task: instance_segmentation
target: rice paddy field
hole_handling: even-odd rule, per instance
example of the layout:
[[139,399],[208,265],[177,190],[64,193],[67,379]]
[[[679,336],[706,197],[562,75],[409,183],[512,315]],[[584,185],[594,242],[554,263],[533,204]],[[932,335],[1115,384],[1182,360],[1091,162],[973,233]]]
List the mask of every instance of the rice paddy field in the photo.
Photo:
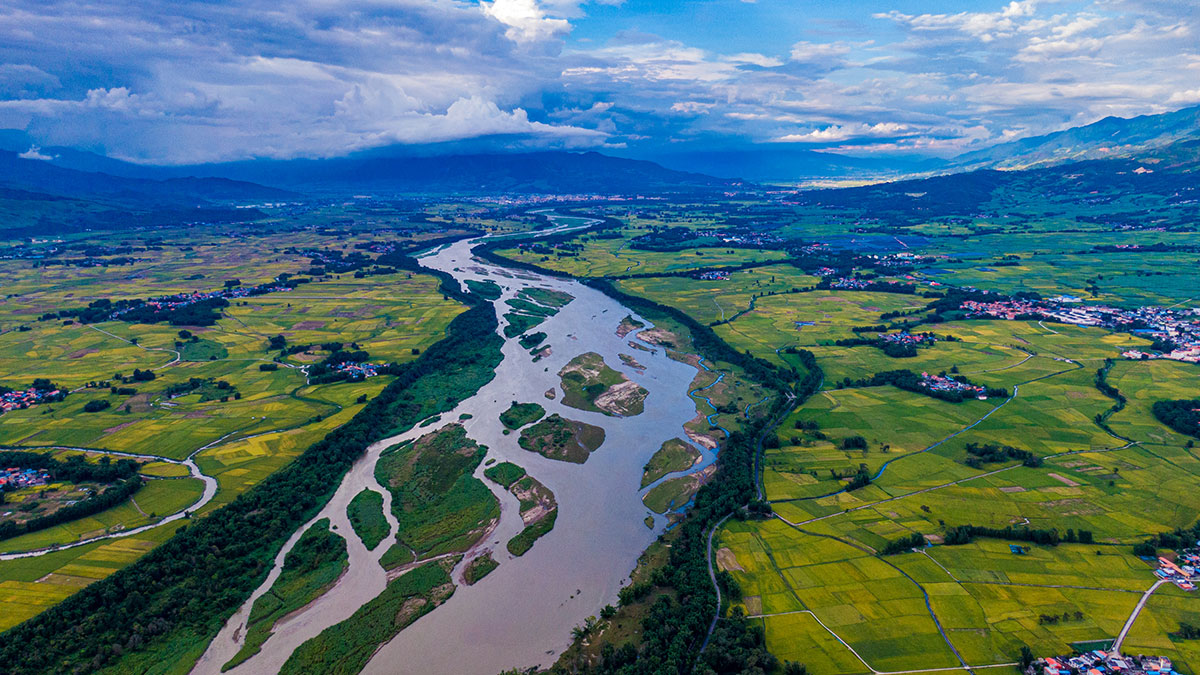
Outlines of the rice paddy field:
[[671,298],[671,306],[684,311],[701,323],[709,323],[731,319],[740,312],[747,311],[756,296],[777,293],[815,286],[820,279],[804,273],[793,265],[779,264],[733,271],[728,280],[707,280],[688,277],[666,277],[627,279],[618,284],[623,291],[660,300],[655,296]]
[[[1028,321],[974,320],[922,325],[919,330],[958,338],[918,349],[917,357],[892,358],[873,346],[836,346],[833,342],[858,336],[851,327],[884,323],[882,313],[919,310],[930,301],[919,295],[827,290],[787,292],[816,283],[789,264],[735,271],[725,280],[661,277],[623,279],[620,289],[677,307],[713,329],[732,346],[783,365],[797,366],[787,347],[810,349],[825,373],[824,389],[794,410],[777,428],[778,446],[765,444],[761,475],[764,493],[779,518],[727,523],[718,535],[716,562],[741,586],[740,606],[764,628],[768,647],[780,659],[804,663],[810,673],[860,673],[960,667],[1011,663],[1024,645],[1040,655],[1070,653],[1072,643],[1114,638],[1154,579],[1152,565],[1132,555],[1132,546],[1148,534],[1192,525],[1200,512],[1200,454],[1149,412],[1155,400],[1191,398],[1200,387],[1200,368],[1180,362],[1120,360],[1121,351],[1147,347],[1147,340],[1103,329]],[[1115,304],[1175,304],[1193,297],[1192,261],[1175,256],[1066,253],[1064,247],[1128,241],[1117,237],[1030,233],[1016,239],[1030,248],[1018,265],[979,270],[1000,255],[990,239],[979,252],[968,248],[979,240],[936,239],[928,248],[966,261],[936,265],[949,271],[920,278],[1012,292],[1023,290],[1074,295]],[[1200,650],[1192,642],[1166,637],[1183,622],[1200,623],[1200,603],[1169,584],[1154,593],[1127,640],[1125,652],[1167,654],[1181,672],[1200,672]],[[893,369],[960,373],[977,384],[1006,388],[1013,397],[949,402],[892,387],[842,387],[849,382]],[[941,545],[945,531],[960,525],[1089,531],[1093,544],[1030,545],[1020,556],[1004,541],[979,537],[967,545]],[[1008,446],[1041,459],[1032,467],[1011,459],[970,466],[968,444]],[[879,556],[884,546],[918,532],[934,545],[919,553]],[[1129,399],[1120,411],[1093,381],[1107,359],[1116,359],[1107,380]],[[846,492],[850,477],[862,469],[873,479],[867,486]],[[843,442],[859,435],[867,448]],[[1085,290],[1094,283],[1101,291],[1094,298]],[[1041,616],[1071,617],[1050,624]],[[1095,422],[1106,414],[1107,429]]]
[[[215,290],[231,279],[247,285],[267,282],[282,273],[301,274],[311,263],[294,249],[351,250],[355,243],[380,240],[367,234],[329,240],[308,230],[229,237],[217,232],[189,232],[169,245],[148,245],[133,264],[89,267],[34,267],[30,260],[0,260],[0,284],[8,296],[0,299],[0,384],[22,389],[38,378],[48,378],[70,394],[64,400],[0,414],[0,446],[67,454],[62,448],[88,449],[91,462],[106,451],[144,455],[146,484],[127,502],[88,517],[0,542],[0,551],[15,552],[59,546],[152,524],[199,501],[203,485],[182,464],[151,460],[154,456],[176,461],[193,457],[201,472],[218,480],[217,496],[195,514],[199,518],[259,483],[351,417],[391,379],[385,375],[358,381],[309,384],[302,368],[330,354],[318,347],[281,358],[268,340],[281,334],[289,345],[356,344],[375,363],[406,362],[440,339],[451,320],[465,308],[442,295],[435,277],[405,272],[354,278],[353,273],[320,277],[291,291],[235,299],[213,326],[176,326],[115,321],[87,324],[37,320],[40,314],[84,306],[97,299],[145,298],[172,293]],[[0,631],[10,627],[142,556],[186,521],[178,521],[143,532],[27,558],[0,561]],[[200,388],[194,393],[171,394],[168,390],[194,380],[228,383],[229,389]],[[153,380],[122,382],[115,375],[131,375],[134,369],[153,371]],[[86,413],[85,404],[107,400],[109,408]],[[110,245],[143,245],[111,235]],[[113,393],[107,383],[137,391]]]
[[[892,583],[907,593],[920,584],[930,600],[923,617],[937,616],[948,639],[969,665],[1007,663],[1025,644],[1039,654],[1069,653],[1070,643],[1115,637],[1142,593],[1154,580],[1151,566],[1131,554],[1132,545],[1149,533],[1190,526],[1200,511],[1200,457],[1184,438],[1159,424],[1148,410],[1154,400],[1191,396],[1200,382],[1200,371],[1193,365],[1162,361],[1117,361],[1108,377],[1129,399],[1128,406],[1109,417],[1113,436],[1093,421],[1114,404],[1094,387],[1095,371],[1125,337],[1078,329],[1038,334],[1036,323],[948,326],[969,340],[967,331],[1038,354],[1021,363],[971,375],[973,380],[1018,389],[1014,399],[949,403],[889,387],[825,390],[801,406],[780,426],[781,447],[765,452],[762,480],[780,520],[726,526],[721,539],[743,570],[723,565],[742,584],[748,613],[761,615],[770,649],[782,658],[804,658],[811,672],[865,672],[865,667],[828,632],[832,629],[878,671],[930,667],[936,641],[915,640],[883,650],[855,631],[878,614],[918,632],[911,609],[891,598],[847,588],[846,604],[862,615],[845,631],[838,629],[839,611],[807,599],[812,577],[826,573],[825,560],[796,560],[797,549],[830,547],[831,538],[870,560],[890,542],[920,532],[936,545],[926,551],[882,558],[906,573]],[[1171,585],[1150,600],[1164,609],[1141,616],[1125,646],[1128,653],[1164,653],[1193,673],[1200,662],[1190,641],[1171,641],[1165,634],[1200,618],[1200,607]],[[979,539],[965,546],[937,546],[947,528],[965,524],[1002,528],[1009,525],[1091,531],[1095,545],[1030,546],[1027,553],[1015,556],[1007,542]],[[975,468],[965,465],[967,443],[1010,445],[1043,458],[1041,467],[1007,461]],[[848,473],[861,463],[875,476],[870,486],[835,494],[845,483],[830,476],[830,469]],[[841,449],[840,439],[859,434],[867,440],[867,451]],[[796,422],[816,422],[826,439],[793,428]],[[1073,619],[1046,625],[1040,615],[1066,613]],[[844,560],[834,579],[852,578]],[[999,341],[995,332],[1008,325],[1017,329]]]
[[[1200,280],[1193,272],[1198,261],[1192,256],[1182,256],[1178,253],[1128,252],[1087,252],[1091,247],[1103,243],[1097,239],[1086,243],[1080,241],[1081,252],[1057,253],[1027,257],[1014,266],[992,267],[985,261],[968,261],[964,263],[938,263],[934,272],[926,270],[918,274],[922,278],[946,284],[987,288],[1005,292],[1036,291],[1048,297],[1063,294],[1114,305],[1133,306],[1157,304],[1167,306],[1200,296]],[[1094,279],[1098,293],[1090,291]]]
[[695,269],[740,265],[746,263],[779,260],[786,256],[780,251],[723,247],[690,248],[678,251],[657,251],[637,249],[629,246],[629,238],[649,231],[647,226],[637,225],[620,229],[622,237],[609,239],[586,236],[578,238],[580,250],[561,249],[548,253],[522,248],[500,249],[497,254],[518,261],[578,276],[623,276],[631,274],[646,274],[667,273]]

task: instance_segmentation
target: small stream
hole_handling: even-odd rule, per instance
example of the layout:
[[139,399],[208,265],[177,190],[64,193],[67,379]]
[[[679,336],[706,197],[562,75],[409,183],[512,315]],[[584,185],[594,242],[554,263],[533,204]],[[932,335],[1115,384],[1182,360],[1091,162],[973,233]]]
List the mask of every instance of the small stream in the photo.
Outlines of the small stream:
[[[655,515],[653,529],[643,521],[651,513],[641,502],[640,481],[644,465],[665,440],[686,437],[683,425],[696,416],[696,403],[689,393],[697,368],[668,358],[664,350],[636,351],[627,344],[638,335],[616,336],[617,326],[627,314],[650,323],[608,296],[577,282],[494,266],[472,258],[471,249],[479,240],[452,243],[421,258],[422,265],[450,273],[462,284],[467,280],[494,281],[504,292],[496,304],[499,316],[504,314],[505,302],[526,287],[553,288],[576,298],[534,330],[545,332],[552,354],[536,362],[513,338],[505,341],[502,361],[493,380],[430,426],[416,428],[372,445],[344,479],[331,501],[312,521],[327,517],[349,544],[349,570],[324,596],[278,625],[260,653],[229,673],[275,673],[299,645],[344,619],[383,590],[387,578],[378,561],[392,537],[369,553],[353,533],[346,515],[347,502],[364,487],[382,492],[393,535],[397,524],[390,512],[390,495],[374,480],[373,469],[381,451],[396,443],[428,433],[470,414],[463,424],[469,436],[488,448],[487,460],[475,471],[501,502],[501,518],[495,529],[470,552],[453,574],[459,587],[446,603],[415,622],[379,650],[365,668],[365,673],[491,675],[510,667],[549,666],[570,643],[572,628],[617,599],[617,592],[633,570],[638,556],[659,535],[667,520]],[[498,417],[514,401],[540,403],[547,412],[605,428],[606,442],[582,465],[548,459],[518,447],[518,433],[505,434]],[[586,352],[600,353],[606,363],[649,391],[643,414],[622,419],[563,406],[558,372],[571,358]],[[522,557],[510,557],[504,544],[523,528],[516,497],[482,477],[484,466],[492,459],[517,463],[554,492],[560,509],[555,528]],[[285,544],[268,579],[220,632],[192,672],[213,675],[240,648],[251,603],[271,586],[287,553],[308,524]],[[500,566],[473,587],[461,584],[461,571],[467,560],[489,548]],[[645,369],[641,373],[622,364],[619,353],[632,354]],[[704,459],[692,471],[714,461],[716,453],[702,448]],[[557,393],[552,401],[544,395],[552,388]],[[580,219],[562,219],[574,227]]]

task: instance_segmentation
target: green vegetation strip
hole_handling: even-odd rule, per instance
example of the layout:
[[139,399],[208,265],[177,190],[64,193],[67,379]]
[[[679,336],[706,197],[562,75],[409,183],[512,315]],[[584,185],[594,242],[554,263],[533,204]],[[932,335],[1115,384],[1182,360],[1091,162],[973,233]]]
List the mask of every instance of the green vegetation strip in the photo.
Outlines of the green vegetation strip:
[[684,441],[677,438],[666,441],[645,466],[640,488],[643,488],[669,473],[688,469],[701,457],[700,453]]
[[347,514],[353,528],[368,550],[374,550],[387,535],[389,531],[389,526],[383,512],[383,496],[373,490],[365,489],[354,497],[348,505]]
[[421,566],[392,581],[381,594],[360,608],[348,619],[327,629],[298,648],[281,668],[280,675],[304,675],[316,673],[353,675],[360,672],[380,645],[387,642],[404,628],[445,601],[453,593],[454,587],[441,561]]
[[548,533],[553,529],[557,516],[557,509],[543,518],[528,526],[508,542],[507,549],[513,556],[521,556],[533,547],[536,540]]
[[499,517],[499,504],[489,489],[472,474],[486,454],[486,450],[467,437],[463,427],[456,423],[424,436],[407,448],[381,458],[375,468],[377,480],[392,492],[392,511],[399,521],[398,539],[423,556],[465,550],[479,538],[493,519]]
[[249,616],[247,633],[242,649],[228,662],[222,666],[222,672],[235,667],[259,652],[262,644],[269,638],[276,623],[286,615],[303,607],[317,598],[332,586],[347,566],[348,557],[345,539],[329,530],[330,521],[322,518],[304,533],[286,557],[280,575],[267,593],[256,600]]
[[537,421],[543,417],[545,413],[544,408],[538,404],[534,403],[520,403],[513,401],[509,409],[502,413],[499,418],[502,423],[508,428],[514,430],[526,425]]
[[489,479],[506,488],[510,488],[515,483],[526,475],[526,470],[519,466],[510,462],[502,462],[491,467],[485,470],[485,476]]
[[591,453],[601,446],[605,438],[605,432],[603,428],[563,418],[556,413],[544,420],[523,430],[519,439],[522,448],[538,453],[550,459],[554,459],[583,464]]
[[464,571],[464,579],[467,585],[473,585],[486,576],[500,565],[496,562],[489,551],[471,561],[466,567]]
[[[90,585],[54,607],[0,636],[0,660],[13,675],[80,670],[97,671],[126,659],[143,663],[174,663],[199,657],[204,645],[262,581],[282,543],[326,502],[347,470],[369,444],[438,412],[447,410],[491,379],[501,357],[493,308],[479,305],[457,316],[448,327],[446,338],[427,349],[418,359],[393,368],[396,379],[351,420],[309,448],[294,461],[213,514],[179,529],[175,536],[132,565]],[[440,274],[444,294],[476,306],[476,300],[459,292],[449,275]],[[118,651],[111,646],[129,645]]]

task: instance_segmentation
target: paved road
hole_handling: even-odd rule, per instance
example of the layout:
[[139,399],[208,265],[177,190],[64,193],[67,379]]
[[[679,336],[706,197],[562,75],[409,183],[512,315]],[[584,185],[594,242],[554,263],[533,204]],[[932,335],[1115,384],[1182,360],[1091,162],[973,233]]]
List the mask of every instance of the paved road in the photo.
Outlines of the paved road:
[[1169,582],[1167,580],[1159,579],[1145,592],[1134,609],[1112,646],[1112,650],[1119,653],[1123,642],[1131,629],[1135,621],[1151,595],[1162,585]]
[[712,547],[714,535],[732,514],[729,514],[716,523],[710,530],[707,539],[707,553],[706,560],[708,568],[708,573],[715,590],[717,598],[717,608],[709,628],[699,652],[703,653],[707,646],[718,622],[720,617],[722,601],[720,587],[716,579],[713,561],[713,552]]
[[[200,451],[222,441],[226,436],[203,448],[198,449],[182,461],[166,457],[87,448],[63,446],[52,446],[57,448],[109,455],[113,456],[163,462],[187,466],[191,477],[202,481],[204,485],[203,493],[196,502],[173,514],[168,515],[152,523],[138,527],[38,549],[0,554],[0,561],[37,557],[53,552],[81,546],[104,540],[135,535],[180,519],[189,517],[191,513],[208,504],[216,496],[218,484],[215,478],[202,473],[194,460],[195,455]],[[13,448],[23,450],[30,448]]]

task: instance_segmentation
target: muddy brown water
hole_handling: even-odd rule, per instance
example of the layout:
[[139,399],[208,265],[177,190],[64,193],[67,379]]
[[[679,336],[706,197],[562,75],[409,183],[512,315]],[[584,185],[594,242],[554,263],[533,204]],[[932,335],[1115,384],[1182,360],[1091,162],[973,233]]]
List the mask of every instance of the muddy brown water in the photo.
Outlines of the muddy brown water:
[[[472,550],[454,572],[458,588],[446,603],[416,621],[377,651],[364,673],[490,675],[512,667],[549,666],[570,643],[571,629],[616,599],[641,553],[658,535],[667,522],[641,504],[639,486],[644,465],[665,440],[684,436],[683,424],[696,416],[696,404],[687,394],[698,369],[667,357],[662,349],[638,354],[642,373],[623,364],[619,355],[637,333],[621,338],[615,333],[622,318],[632,314],[651,328],[652,324],[609,297],[576,282],[502,268],[473,259],[470,250],[479,240],[461,241],[421,258],[422,265],[448,272],[459,280],[492,280],[504,289],[496,305],[502,316],[506,301],[528,286],[566,291],[576,299],[534,330],[545,331],[553,353],[537,362],[514,339],[506,340],[496,378],[431,426],[419,427],[372,445],[346,476],[328,505],[311,522],[327,517],[349,543],[349,570],[323,597],[278,624],[260,653],[229,673],[276,673],[295,649],[326,628],[344,620],[383,590],[387,578],[378,561],[392,537],[369,553],[354,534],[346,515],[347,502],[363,488],[381,491],[393,535],[397,524],[390,512],[390,495],[374,480],[373,467],[383,449],[455,422],[465,413],[472,417],[462,422],[469,436],[488,448],[487,459],[476,472],[501,503],[501,518],[495,530]],[[606,442],[581,465],[548,459],[519,447],[517,433],[505,435],[498,416],[514,401],[540,403],[548,412],[605,428]],[[587,351],[602,354],[606,363],[649,391],[643,414],[620,419],[563,405],[558,371],[572,358]],[[504,544],[523,528],[517,500],[507,490],[483,478],[483,467],[491,460],[516,462],[554,492],[560,508],[556,526],[521,557],[511,557]],[[241,647],[250,606],[277,578],[280,564],[307,525],[296,532],[277,557],[275,569],[247,603],[226,624],[192,672],[200,675],[215,674]],[[471,587],[460,583],[464,562],[490,548],[500,567]],[[705,454],[697,469],[714,461],[713,451],[699,448]],[[647,515],[655,516],[652,530],[643,522]],[[544,396],[551,387],[558,392],[553,401]]]

